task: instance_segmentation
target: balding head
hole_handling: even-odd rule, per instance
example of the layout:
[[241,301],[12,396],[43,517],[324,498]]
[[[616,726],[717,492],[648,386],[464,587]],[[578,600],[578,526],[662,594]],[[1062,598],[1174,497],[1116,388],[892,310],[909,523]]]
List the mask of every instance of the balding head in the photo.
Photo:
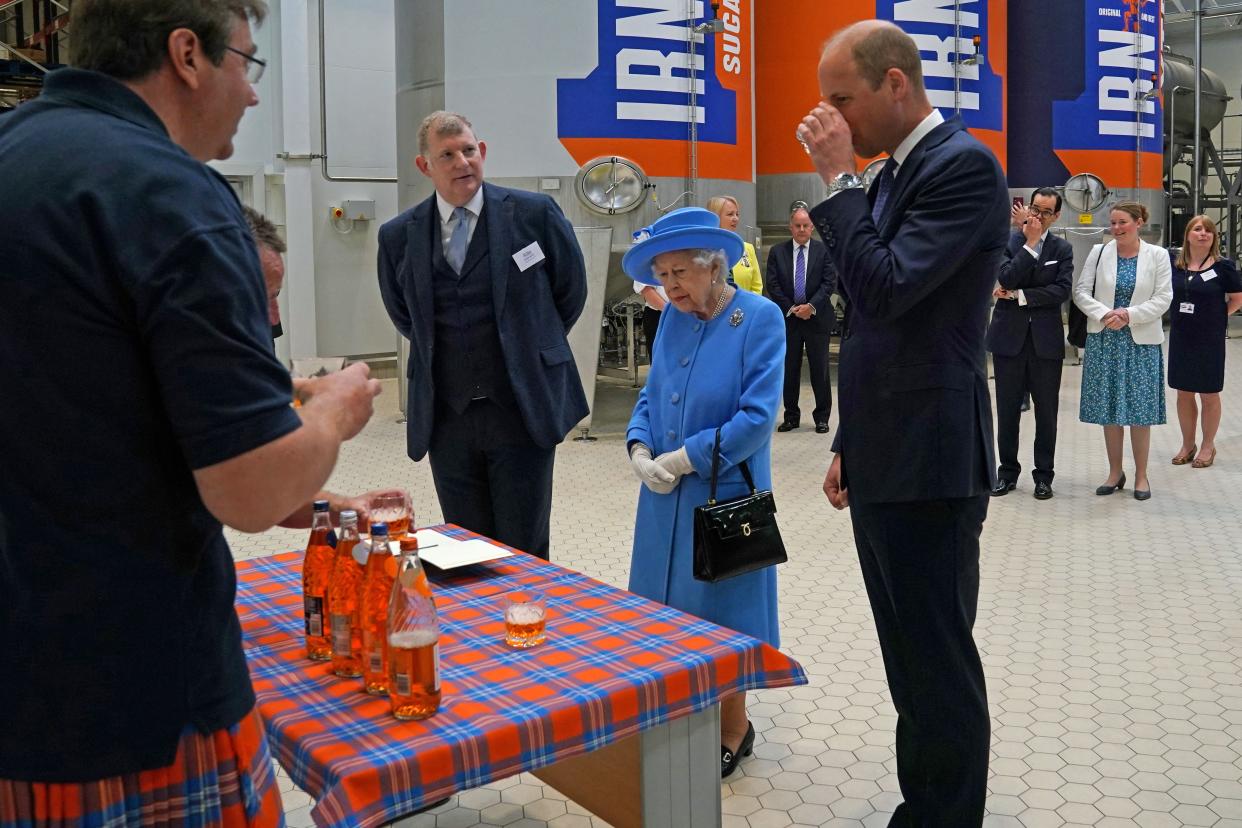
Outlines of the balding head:
[[883,152],[890,152],[932,111],[924,87],[922,65],[917,45],[901,28],[887,21],[867,20],[852,25],[836,33],[824,46],[819,67],[819,78],[823,99],[837,108],[850,126],[856,152],[863,157],[871,157]]

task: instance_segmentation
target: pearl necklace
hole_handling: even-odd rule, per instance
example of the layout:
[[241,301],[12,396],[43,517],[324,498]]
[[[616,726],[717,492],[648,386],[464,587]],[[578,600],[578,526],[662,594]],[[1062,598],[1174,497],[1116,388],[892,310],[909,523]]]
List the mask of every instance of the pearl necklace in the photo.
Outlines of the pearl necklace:
[[726,306],[731,295],[734,289],[726,284],[723,288],[709,319],[713,319],[720,315]]

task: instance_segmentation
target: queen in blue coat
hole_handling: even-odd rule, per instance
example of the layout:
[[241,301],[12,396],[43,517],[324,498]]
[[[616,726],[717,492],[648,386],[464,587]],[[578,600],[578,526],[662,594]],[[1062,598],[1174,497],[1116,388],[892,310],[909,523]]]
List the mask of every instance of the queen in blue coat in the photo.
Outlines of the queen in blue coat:
[[[647,237],[626,252],[622,267],[633,280],[664,287],[669,299],[653,348],[651,369],[628,426],[627,445],[635,472],[643,484],[638,503],[629,590],[779,647],[776,571],[771,567],[715,583],[698,581],[691,574],[694,508],[707,502],[716,429],[721,429],[721,461],[717,498],[726,500],[749,492],[737,465],[745,459],[759,489],[771,488],[770,445],[782,393],[785,340],[784,323],[779,309],[769,299],[732,288],[725,279],[744,249],[740,237],[718,227],[716,215],[699,207],[673,211],[645,230]],[[753,745],[754,731],[746,717],[744,693],[722,702],[722,776],[728,776]]]

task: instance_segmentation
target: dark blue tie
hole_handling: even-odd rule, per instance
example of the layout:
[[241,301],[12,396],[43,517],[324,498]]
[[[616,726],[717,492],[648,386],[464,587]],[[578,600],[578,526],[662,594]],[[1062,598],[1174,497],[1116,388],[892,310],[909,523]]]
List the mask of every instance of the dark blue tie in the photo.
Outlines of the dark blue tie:
[[803,304],[806,300],[806,282],[805,249],[803,246],[798,246],[795,265],[794,280],[794,300],[796,304]]
[[897,162],[890,156],[882,167],[877,185],[875,201],[871,213],[874,223],[878,224],[886,206],[897,167]]

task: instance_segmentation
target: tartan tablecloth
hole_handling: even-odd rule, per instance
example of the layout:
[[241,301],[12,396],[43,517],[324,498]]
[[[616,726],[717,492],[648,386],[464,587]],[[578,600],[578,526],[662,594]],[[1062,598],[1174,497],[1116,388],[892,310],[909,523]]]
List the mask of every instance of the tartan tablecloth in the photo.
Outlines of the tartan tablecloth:
[[[732,692],[807,683],[801,665],[762,642],[524,554],[445,573],[429,568],[441,624],[441,706],[435,717],[419,722],[399,722],[390,716],[388,699],[363,694],[360,680],[334,677],[327,664],[304,658],[300,551],[238,562],[237,608],[253,683],[275,756],[295,782],[318,800],[311,814],[317,826],[366,828],[388,822],[450,794],[557,762],[708,707]],[[512,589],[542,589],[548,602],[548,641],[527,651],[505,647],[501,596]],[[436,530],[461,539],[479,536],[448,525]]]

